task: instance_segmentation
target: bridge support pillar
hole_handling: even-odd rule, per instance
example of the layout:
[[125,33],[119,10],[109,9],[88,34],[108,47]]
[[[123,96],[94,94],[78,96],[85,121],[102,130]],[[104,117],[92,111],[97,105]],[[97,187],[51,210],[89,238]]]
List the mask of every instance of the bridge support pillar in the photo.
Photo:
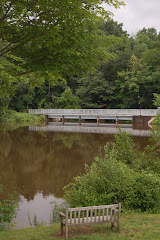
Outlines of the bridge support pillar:
[[81,116],[79,114],[79,127],[81,124]]
[[142,124],[146,125],[148,122],[153,116],[133,116],[133,124]]
[[49,119],[48,120],[48,115],[44,115],[45,119],[45,125],[48,125]]
[[97,116],[97,127],[99,127],[100,119],[99,121],[99,116]]
[[62,123],[64,126],[64,120],[65,122],[64,116],[63,114],[62,117]]
[[117,116],[116,117],[116,124],[118,124],[119,120]]

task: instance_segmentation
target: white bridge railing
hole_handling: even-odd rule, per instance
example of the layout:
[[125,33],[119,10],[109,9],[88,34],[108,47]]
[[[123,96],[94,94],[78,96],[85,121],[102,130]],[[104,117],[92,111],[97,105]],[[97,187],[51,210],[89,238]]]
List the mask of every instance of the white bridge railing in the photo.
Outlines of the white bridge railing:
[[160,109],[30,109],[29,108],[28,113],[37,114],[42,114],[47,115],[51,114],[74,115],[96,115],[121,116],[155,116],[158,114],[160,114]]

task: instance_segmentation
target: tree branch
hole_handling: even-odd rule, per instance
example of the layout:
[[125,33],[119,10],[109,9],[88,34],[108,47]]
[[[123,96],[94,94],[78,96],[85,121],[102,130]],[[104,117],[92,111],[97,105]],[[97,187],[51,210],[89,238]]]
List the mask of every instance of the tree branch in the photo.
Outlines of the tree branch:
[[[1,48],[0,53],[2,53],[3,56],[3,51],[12,45],[17,43],[21,41],[22,40],[23,40],[28,36],[30,35],[27,35],[23,37],[22,38],[17,40],[18,41],[13,41],[6,46],[2,49]],[[5,51],[5,53],[6,53],[6,52]],[[0,56],[1,56],[1,55],[0,54]]]
[[30,35],[27,35],[25,36],[19,40],[12,42],[5,47],[0,51],[1,52],[0,57],[9,52],[13,50],[14,50],[22,45],[30,40],[32,37],[23,42],[16,46],[7,50],[8,51],[3,51],[12,45],[22,41]]
[[33,1],[30,5],[27,10],[28,12],[30,10],[32,6],[36,5],[36,2],[39,0],[33,0]]
[[4,36],[5,35],[11,32],[13,32],[13,29],[9,29],[8,31],[2,33],[4,34],[1,34],[0,38],[1,40]]
[[37,72],[35,71],[28,71],[21,73],[20,73],[12,76],[14,76],[14,77],[23,75],[28,74],[33,72]]
[[11,1],[10,3],[7,10],[6,11],[3,16],[0,20],[0,23],[5,19],[7,18],[7,15],[11,8],[13,4]]

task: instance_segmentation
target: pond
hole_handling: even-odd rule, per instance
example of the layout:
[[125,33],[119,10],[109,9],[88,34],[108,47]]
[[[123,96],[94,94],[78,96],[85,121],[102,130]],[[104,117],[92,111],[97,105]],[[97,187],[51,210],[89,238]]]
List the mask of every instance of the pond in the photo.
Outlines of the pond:
[[[0,197],[3,199],[7,198],[8,194],[14,194],[19,200],[19,209],[15,221],[17,223],[15,228],[29,227],[29,218],[32,223],[35,214],[37,217],[38,221],[50,222],[51,214],[53,206],[52,202],[62,203],[63,198],[63,187],[68,183],[72,181],[75,176],[84,172],[84,165],[89,164],[90,165],[101,148],[108,142],[113,141],[115,132],[115,130],[118,131],[115,125],[105,126],[99,128],[91,124],[85,125],[81,127],[69,124],[64,127],[60,126],[39,127],[30,127],[20,128],[10,131],[0,130],[0,175],[4,190],[3,195]],[[143,150],[148,143],[148,140],[150,132],[146,129],[135,129],[133,130],[131,126],[125,124],[125,129],[131,133],[137,148]]]

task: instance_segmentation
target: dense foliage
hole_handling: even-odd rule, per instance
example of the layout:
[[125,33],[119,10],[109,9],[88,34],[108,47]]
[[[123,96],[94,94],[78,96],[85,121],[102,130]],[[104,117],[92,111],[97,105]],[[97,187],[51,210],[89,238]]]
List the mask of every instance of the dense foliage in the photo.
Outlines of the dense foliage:
[[[33,72],[29,74],[16,76],[16,73],[23,73],[23,69],[24,57],[16,57],[10,53],[2,59],[0,66],[1,70],[0,100],[2,112],[8,108],[18,111],[23,111],[29,108],[154,108],[159,106],[160,82],[160,72],[159,65],[160,61],[159,50],[160,36],[154,28],[144,29],[140,30],[134,37],[130,37],[122,28],[122,25],[111,20],[103,23],[97,33],[105,39],[105,44],[102,46],[107,48],[107,58],[101,59],[98,68],[90,63],[93,69],[85,73],[79,66],[77,71],[71,71],[72,74],[67,71],[62,74],[63,70],[61,65],[61,71],[56,72],[49,70]],[[92,58],[89,52],[88,57]],[[65,103],[70,101],[70,105]],[[71,67],[73,63],[69,63]],[[74,64],[77,61],[73,60]],[[80,74],[75,75],[75,72]],[[101,44],[98,40],[99,46]],[[84,58],[84,65],[86,65]]]
[[[0,21],[1,25],[0,34],[0,113],[3,113],[8,108],[18,111],[23,111],[29,108],[142,108],[153,108],[159,106],[160,82],[160,71],[159,67],[160,63],[160,35],[154,28],[142,29],[134,36],[130,36],[123,29],[123,25],[109,19],[110,13],[101,7],[100,3],[105,2],[116,7],[120,7],[123,3],[119,1],[112,1],[108,0],[100,1],[89,0],[85,1],[61,1],[49,0],[45,5],[43,0],[27,1],[22,2],[18,0],[13,1],[3,0],[0,5]],[[71,97],[70,104],[73,98],[76,103],[67,105],[65,101]],[[71,92],[68,92],[69,87]]]
[[[87,69],[91,62],[98,61],[97,56],[102,54],[102,46],[98,43],[102,43],[101,35],[97,34],[97,23],[101,22],[104,18],[108,18],[110,13],[104,10],[101,6],[102,3],[106,3],[115,7],[119,7],[122,3],[117,0],[88,0],[82,1],[76,0],[72,1],[60,0],[62,1],[52,0],[34,0],[22,1],[16,0],[12,1],[8,0],[2,0],[0,6],[0,22],[1,24],[0,35],[3,42],[3,46],[0,50],[0,56],[6,57],[7,53],[11,52],[21,57],[25,60],[23,63],[24,68],[28,71],[41,71],[50,70],[55,73],[68,73],[80,69]],[[93,46],[96,49],[93,51]]]
[[[7,225],[11,223],[16,213],[16,210],[17,206],[16,201],[13,197],[12,195],[9,195],[7,200],[0,201],[0,231],[5,229]],[[0,185],[0,193],[1,193],[3,189],[2,190],[2,185]]]
[[[75,178],[74,182],[65,187],[65,198],[73,207],[78,206],[100,205],[121,202],[124,208],[133,209],[143,211],[160,212],[160,201],[159,196],[160,192],[160,159],[154,162],[154,159],[150,159],[151,153],[147,149],[142,153],[138,151],[135,151],[134,143],[127,133],[119,131],[121,132],[115,136],[115,142],[108,144],[104,147],[104,154],[102,153],[96,157],[94,162],[90,166],[86,166],[86,173]],[[145,164],[142,160],[146,160]],[[155,166],[158,170],[155,171]]]
[[82,108],[154,108],[155,106],[159,106],[158,98],[160,90],[159,78],[160,74],[159,63],[160,63],[159,50],[160,36],[154,28],[144,29],[140,30],[134,37],[129,37],[122,29],[122,25],[112,21],[111,21],[104,24],[104,32],[105,30],[107,35],[112,36],[112,34],[117,37],[118,44],[113,47],[110,51],[113,57],[107,61],[103,61],[95,73],[89,73],[82,76],[78,76],[74,79],[77,83],[76,87],[74,88],[76,93],[80,98]]
[[[29,0],[25,1],[15,0],[2,0],[0,4],[0,22],[1,26],[0,31],[0,94],[0,111],[3,112],[8,106],[14,94],[15,89],[19,88],[19,81],[27,85],[34,77],[34,82],[41,82],[39,78],[49,75],[46,81],[50,82],[50,78],[62,78],[63,76],[77,74],[91,69],[93,65],[97,64],[101,58],[109,55],[108,50],[111,46],[112,40],[106,37],[99,28],[100,24],[112,14],[108,11],[105,11],[101,4],[106,3],[117,8],[124,4],[118,0],[88,0],[82,1],[76,0],[72,1],[61,0],[63,1],[51,0]],[[23,100],[30,104],[32,96],[28,98]],[[35,77],[35,73],[43,76]],[[29,93],[32,95],[32,91]]]

